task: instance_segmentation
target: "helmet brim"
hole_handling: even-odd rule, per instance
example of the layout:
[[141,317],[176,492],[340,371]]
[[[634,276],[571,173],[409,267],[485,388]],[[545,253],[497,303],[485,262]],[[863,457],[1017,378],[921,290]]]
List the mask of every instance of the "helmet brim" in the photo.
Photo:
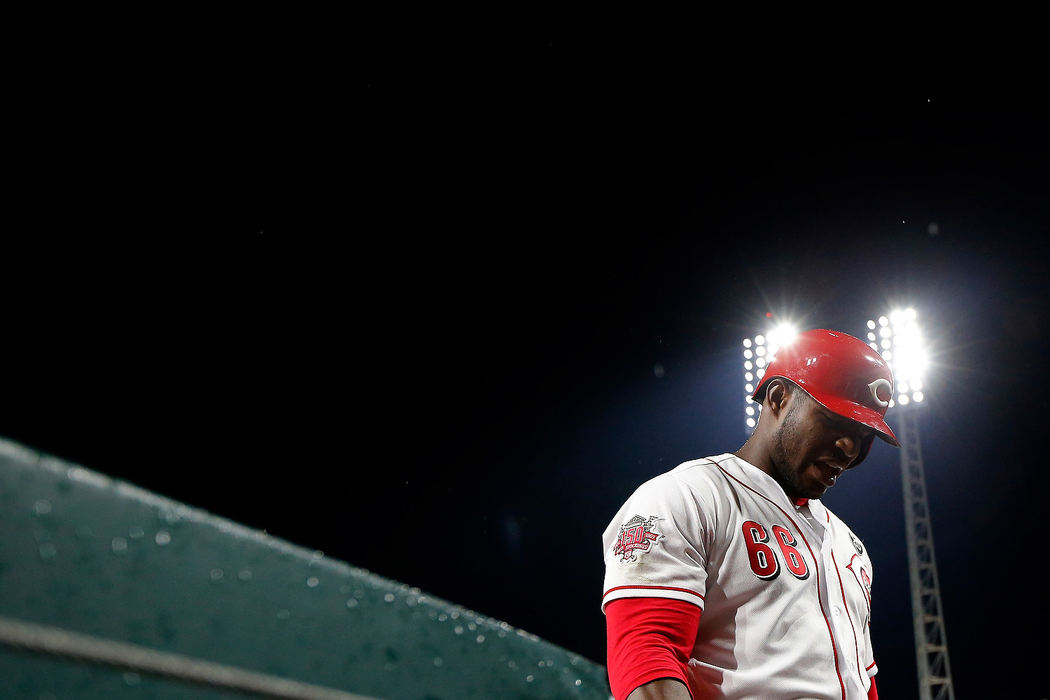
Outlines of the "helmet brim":
[[901,447],[899,442],[892,430],[878,412],[868,407],[849,400],[831,396],[817,396],[807,391],[816,401],[832,412],[861,424],[872,429],[882,440],[895,447]]

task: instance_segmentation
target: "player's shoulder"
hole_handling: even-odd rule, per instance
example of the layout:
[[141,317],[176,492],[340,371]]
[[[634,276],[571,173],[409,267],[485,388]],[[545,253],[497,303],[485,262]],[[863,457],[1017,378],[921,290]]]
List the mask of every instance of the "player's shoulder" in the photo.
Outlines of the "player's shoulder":
[[652,492],[673,492],[700,497],[722,491],[726,479],[719,464],[734,456],[728,454],[685,461],[675,467],[648,480],[639,487],[639,491]]
[[714,518],[723,510],[728,499],[725,481],[715,457],[692,460],[681,463],[673,469],[658,474],[639,485],[622,507],[620,515],[626,516],[644,513],[655,513],[682,523],[693,523],[692,527],[702,520]]
[[700,483],[717,482],[722,480],[723,466],[737,459],[734,455],[726,453],[720,455],[704,457],[686,461],[666,473],[670,476],[679,479],[687,483]]

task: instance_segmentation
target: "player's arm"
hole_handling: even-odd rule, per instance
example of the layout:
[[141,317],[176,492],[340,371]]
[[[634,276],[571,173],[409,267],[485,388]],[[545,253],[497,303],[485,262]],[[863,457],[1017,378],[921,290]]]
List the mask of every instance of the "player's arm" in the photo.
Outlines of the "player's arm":
[[680,680],[660,679],[639,687],[629,695],[627,700],[692,700],[692,696],[686,687]]
[[615,599],[606,606],[608,652],[607,656],[610,685],[615,698],[635,700],[661,699],[674,700],[689,700],[691,695],[688,689],[688,662],[696,639],[701,611],[698,606],[684,601],[652,597]]
[[[689,661],[695,646],[706,589],[706,533],[713,527],[708,514],[713,511],[691,485],[672,474],[665,474],[643,484],[623,506],[603,533],[606,568],[602,608],[606,616],[607,638],[607,669],[615,700],[626,700],[635,690],[657,681],[667,681],[645,689],[640,697],[689,698]],[[669,695],[654,694],[665,689]]]

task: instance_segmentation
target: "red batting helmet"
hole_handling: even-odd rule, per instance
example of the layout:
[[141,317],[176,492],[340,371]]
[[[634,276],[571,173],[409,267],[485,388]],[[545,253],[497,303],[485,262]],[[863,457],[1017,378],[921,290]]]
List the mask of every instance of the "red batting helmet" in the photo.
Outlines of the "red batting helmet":
[[[894,446],[899,447],[899,442],[884,419],[893,391],[893,376],[888,364],[875,350],[859,339],[844,333],[823,329],[803,331],[794,340],[778,349],[751,398],[760,402],[764,399],[768,382],[775,377],[785,378],[793,382],[828,410],[873,429],[879,437]],[[854,466],[863,460],[870,449],[874,434],[862,443]]]

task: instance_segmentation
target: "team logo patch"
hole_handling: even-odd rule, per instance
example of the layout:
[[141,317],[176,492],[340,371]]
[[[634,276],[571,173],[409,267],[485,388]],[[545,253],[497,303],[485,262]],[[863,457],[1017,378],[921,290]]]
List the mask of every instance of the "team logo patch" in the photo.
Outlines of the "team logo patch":
[[657,542],[662,535],[654,531],[655,522],[661,519],[656,516],[643,517],[636,515],[621,526],[619,536],[614,548],[614,555],[619,556],[622,562],[633,562],[637,560],[634,552],[644,552],[649,551],[652,545]]
[[859,555],[863,555],[864,551],[863,545],[857,537],[852,533],[850,533],[850,538],[854,548]]

